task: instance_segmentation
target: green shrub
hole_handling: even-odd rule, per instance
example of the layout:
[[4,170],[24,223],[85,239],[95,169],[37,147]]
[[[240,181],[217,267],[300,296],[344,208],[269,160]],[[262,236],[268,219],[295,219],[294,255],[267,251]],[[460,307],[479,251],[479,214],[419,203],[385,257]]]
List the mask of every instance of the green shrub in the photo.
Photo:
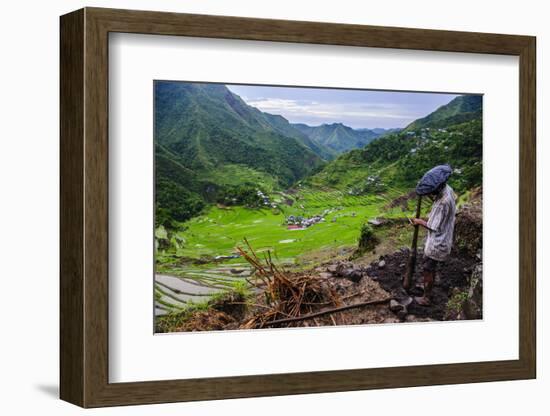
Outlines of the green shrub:
[[379,238],[375,235],[373,227],[366,223],[362,225],[358,242],[358,254],[362,254],[368,251],[372,251],[376,246],[379,242]]

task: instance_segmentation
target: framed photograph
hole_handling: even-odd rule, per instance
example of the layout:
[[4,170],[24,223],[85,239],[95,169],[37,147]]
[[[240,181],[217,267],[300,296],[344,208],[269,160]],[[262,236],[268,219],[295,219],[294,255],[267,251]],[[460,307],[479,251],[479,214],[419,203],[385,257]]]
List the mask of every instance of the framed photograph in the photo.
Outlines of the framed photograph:
[[61,352],[61,399],[85,407],[93,407],[536,378],[535,201],[535,37],[90,8],[61,16]]

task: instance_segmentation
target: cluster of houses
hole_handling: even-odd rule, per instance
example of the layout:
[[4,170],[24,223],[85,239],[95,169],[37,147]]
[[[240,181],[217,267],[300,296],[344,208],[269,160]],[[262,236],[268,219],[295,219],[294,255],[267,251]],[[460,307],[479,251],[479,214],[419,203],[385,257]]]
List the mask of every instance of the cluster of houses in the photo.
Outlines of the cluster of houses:
[[383,186],[383,184],[380,176],[378,175],[372,175],[368,176],[365,182],[366,187],[371,188],[377,188]]
[[456,134],[461,136],[464,134],[460,132],[448,132],[448,130],[444,128],[430,129],[432,128],[427,127],[425,128],[421,128],[420,130],[416,131],[409,131],[405,133],[408,137],[415,138],[418,134],[421,139],[427,139],[429,133],[430,135],[431,131],[436,131],[440,133],[447,133],[452,136]]
[[343,208],[334,208],[330,209],[325,209],[321,214],[310,217],[296,216],[292,215],[288,216],[285,220],[285,224],[289,230],[294,230],[305,229],[317,223],[324,222],[327,215],[334,212],[339,210]]
[[297,216],[291,215],[286,218],[286,225],[289,230],[296,229],[304,229],[309,227],[317,223],[324,221],[324,217],[320,215],[314,215],[316,216],[306,218],[302,216]]
[[353,196],[357,196],[362,195],[366,193],[379,192],[384,190],[385,186],[382,180],[379,175],[371,175],[366,178],[362,188],[352,188],[347,191],[348,195]]
[[[448,132],[448,130],[444,128],[432,129],[427,127],[421,129],[418,131],[410,131],[406,132],[406,135],[414,139],[419,134],[421,139],[424,140],[424,143],[420,142],[417,147],[410,149],[410,153],[413,154],[417,152],[419,147],[421,147],[430,141],[430,137],[432,143],[436,142],[431,135],[429,136],[431,130],[436,131],[440,133],[445,133],[451,135],[451,136],[455,134],[458,135],[462,135],[462,132]],[[448,146],[444,146],[444,150],[448,150]]]
[[[420,133],[420,137],[424,140],[428,138],[427,134],[429,134],[431,130],[436,130],[440,133],[446,133],[452,136],[454,135],[463,136],[463,132],[452,132],[454,131],[448,132],[446,128],[431,129],[429,127],[420,129]],[[409,131],[404,134],[412,138],[416,138],[416,136],[419,132],[418,131]],[[417,147],[410,149],[410,153],[413,154],[417,152],[420,147],[427,143],[419,143]],[[454,168],[453,172],[458,175],[462,174],[462,169]],[[444,146],[443,149],[448,150],[449,146]],[[432,138],[431,143],[436,142]]]
[[270,206],[273,208],[277,208],[277,204],[271,201],[268,195],[264,194],[261,190],[257,190],[257,196],[263,201],[263,205],[266,206]]

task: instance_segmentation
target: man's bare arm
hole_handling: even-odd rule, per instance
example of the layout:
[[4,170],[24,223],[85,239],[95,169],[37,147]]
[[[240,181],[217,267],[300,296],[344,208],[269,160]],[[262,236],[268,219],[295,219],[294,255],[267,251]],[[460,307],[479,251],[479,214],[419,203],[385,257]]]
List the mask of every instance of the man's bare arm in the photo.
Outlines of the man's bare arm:
[[427,230],[434,231],[428,225],[427,221],[423,219],[419,218],[412,218],[411,220],[411,224],[414,225],[419,225],[427,229]]

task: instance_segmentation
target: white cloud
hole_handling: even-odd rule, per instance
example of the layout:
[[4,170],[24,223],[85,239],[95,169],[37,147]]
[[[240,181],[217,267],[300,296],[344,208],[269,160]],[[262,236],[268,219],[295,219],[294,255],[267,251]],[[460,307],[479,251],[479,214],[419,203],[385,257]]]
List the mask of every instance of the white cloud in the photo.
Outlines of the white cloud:
[[423,115],[410,111],[406,108],[392,103],[324,103],[308,100],[301,100],[274,98],[257,98],[252,100],[248,100],[247,103],[265,112],[276,114],[280,114],[291,121],[316,120],[320,123],[327,122],[342,122],[352,124],[356,124],[368,125],[385,119],[388,123],[393,120],[399,124],[405,124]]

